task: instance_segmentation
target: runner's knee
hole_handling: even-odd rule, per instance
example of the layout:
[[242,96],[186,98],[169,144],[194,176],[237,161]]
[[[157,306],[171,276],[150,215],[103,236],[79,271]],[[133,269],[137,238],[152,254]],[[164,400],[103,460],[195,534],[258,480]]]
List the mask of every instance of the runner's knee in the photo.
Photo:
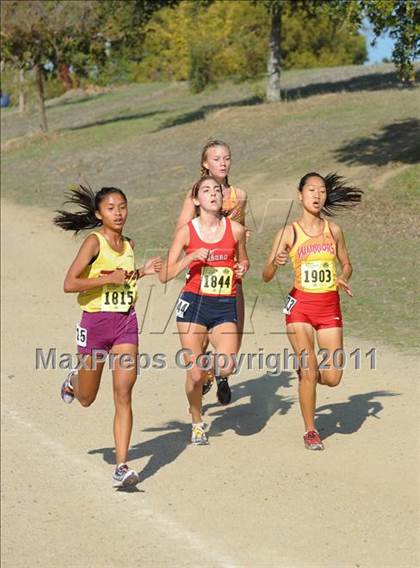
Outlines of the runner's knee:
[[190,378],[195,387],[196,386],[202,383],[203,379],[203,371],[196,365],[194,365],[189,372]]
[[300,376],[302,381],[304,381],[309,382],[314,384],[317,383],[318,377],[318,370],[316,369],[301,369],[300,372]]
[[125,390],[116,390],[114,393],[115,404],[118,405],[127,405],[131,404],[131,393],[132,389],[126,390],[128,389],[123,389]]
[[78,398],[79,403],[84,407],[89,407],[94,402],[96,398],[96,394],[92,396],[82,396]]
[[341,381],[341,380],[343,373],[343,372],[338,370],[336,371],[325,371],[321,373],[321,383],[325,385],[330,387],[334,387],[338,385]]

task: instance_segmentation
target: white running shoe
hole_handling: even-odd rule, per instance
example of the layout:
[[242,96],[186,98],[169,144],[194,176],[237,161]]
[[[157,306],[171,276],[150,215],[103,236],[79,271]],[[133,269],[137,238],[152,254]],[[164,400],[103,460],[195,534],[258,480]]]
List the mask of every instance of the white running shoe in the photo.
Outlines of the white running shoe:
[[73,386],[71,380],[75,373],[76,373],[73,369],[68,375],[64,381],[61,388],[61,397],[63,401],[67,404],[71,404],[73,402],[75,395],[74,397],[74,393]]
[[138,473],[133,470],[128,468],[127,464],[120,464],[115,470],[113,477],[113,487],[122,487],[135,486],[140,482]]
[[203,423],[198,423],[200,424],[193,424],[192,426],[191,443],[194,445],[208,445],[209,443],[204,428],[205,428]]

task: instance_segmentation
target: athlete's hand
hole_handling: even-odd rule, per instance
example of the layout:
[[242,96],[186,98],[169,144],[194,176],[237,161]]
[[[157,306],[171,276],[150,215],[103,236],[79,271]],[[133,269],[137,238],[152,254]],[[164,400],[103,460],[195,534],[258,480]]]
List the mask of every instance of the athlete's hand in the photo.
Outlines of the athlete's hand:
[[277,254],[272,263],[276,267],[283,266],[288,262],[289,258],[287,249],[284,249]]
[[252,234],[252,232],[249,228],[245,227],[245,237],[246,241],[248,241]]
[[191,261],[196,260],[204,261],[207,260],[210,250],[205,248],[199,248],[191,253],[190,256]]
[[234,268],[235,274],[237,278],[241,278],[245,275],[249,268],[249,262],[247,261],[241,261],[243,262],[239,262],[235,263]]
[[147,275],[151,275],[157,273],[159,273],[163,265],[163,261],[162,261],[161,257],[154,257],[149,259],[145,262],[145,263],[144,267],[138,271],[139,275],[139,277]]
[[343,290],[351,297],[353,297],[353,295],[348,283],[347,280],[342,277],[338,277],[337,280],[337,287]]
[[126,279],[126,274],[124,270],[120,268],[119,268],[106,275],[105,277],[107,281],[105,282],[108,284],[123,285]]

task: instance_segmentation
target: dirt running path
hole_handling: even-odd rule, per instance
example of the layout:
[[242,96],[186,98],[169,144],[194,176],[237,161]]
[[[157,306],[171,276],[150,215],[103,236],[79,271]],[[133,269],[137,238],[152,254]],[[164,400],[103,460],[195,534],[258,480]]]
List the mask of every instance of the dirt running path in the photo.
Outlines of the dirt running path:
[[[419,369],[414,360],[375,344],[347,340],[347,351],[359,346],[364,354],[372,346],[378,346],[378,370],[371,371],[364,356],[361,371],[347,370],[343,384],[337,389],[320,388],[318,427],[323,430],[327,451],[313,454],[303,449],[296,379],[293,371],[270,377],[263,369],[245,370],[232,381],[234,402],[227,409],[216,405],[214,390],[206,397],[211,446],[198,448],[188,446],[189,427],[183,390],[183,371],[174,368],[173,357],[179,347],[171,313],[179,283],[163,295],[163,287],[149,279],[141,282],[139,311],[142,315],[148,293],[153,290],[141,340],[142,352],[166,352],[171,369],[144,372],[135,389],[135,425],[130,456],[143,481],[135,492],[117,492],[110,487],[113,465],[111,375],[106,372],[97,401],[90,409],[63,405],[58,394],[65,371],[35,370],[35,349],[55,347],[58,353],[74,351],[74,327],[79,315],[74,296],[61,293],[63,275],[77,247],[72,237],[52,228],[48,212],[3,203],[2,218],[3,267],[2,452],[2,558],[4,567],[44,566],[79,567],[243,567],[413,567],[418,565],[416,539],[418,496],[416,489],[419,450],[414,426]],[[271,333],[282,329],[281,315],[256,307],[252,323],[248,320],[243,352],[280,352],[288,346],[284,335]]]

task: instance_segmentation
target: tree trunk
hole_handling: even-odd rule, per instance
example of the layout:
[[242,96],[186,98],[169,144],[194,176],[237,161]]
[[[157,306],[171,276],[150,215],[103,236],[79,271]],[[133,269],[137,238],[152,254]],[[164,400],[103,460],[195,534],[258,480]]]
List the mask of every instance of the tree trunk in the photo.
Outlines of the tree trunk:
[[60,80],[61,80],[66,91],[73,89],[73,81],[70,72],[70,66],[67,64],[62,62],[58,64],[58,76]]
[[24,69],[22,68],[20,69],[19,70],[19,112],[21,115],[24,114],[25,110],[26,103],[25,90],[24,84],[25,82]]
[[280,46],[281,42],[281,27],[282,9],[281,4],[276,2],[272,7],[271,16],[271,25],[268,60],[267,67],[267,77],[266,98],[268,102],[277,102],[281,100],[280,82],[281,68],[281,50]]
[[40,64],[35,64],[35,79],[37,91],[38,100],[40,115],[41,122],[40,126],[42,131],[46,132],[48,130],[46,112],[45,108],[44,91],[44,83],[42,71]]

